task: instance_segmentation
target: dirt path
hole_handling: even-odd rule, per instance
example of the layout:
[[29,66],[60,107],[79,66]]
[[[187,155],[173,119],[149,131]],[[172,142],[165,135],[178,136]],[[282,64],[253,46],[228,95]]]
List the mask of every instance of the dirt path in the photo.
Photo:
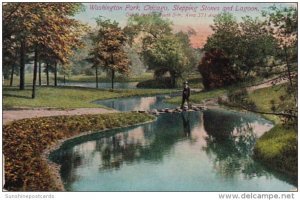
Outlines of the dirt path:
[[250,92],[252,92],[259,89],[270,87],[274,85],[278,85],[288,82],[288,79],[277,79],[279,78],[275,79],[268,80],[263,83],[253,86],[247,87],[247,91]]
[[49,116],[73,115],[94,114],[110,113],[119,112],[116,110],[110,110],[102,108],[80,108],[76,109],[64,110],[46,109],[40,108],[40,109],[20,110],[4,110],[3,113],[3,124],[6,124],[12,121],[17,120],[28,118],[44,117]]

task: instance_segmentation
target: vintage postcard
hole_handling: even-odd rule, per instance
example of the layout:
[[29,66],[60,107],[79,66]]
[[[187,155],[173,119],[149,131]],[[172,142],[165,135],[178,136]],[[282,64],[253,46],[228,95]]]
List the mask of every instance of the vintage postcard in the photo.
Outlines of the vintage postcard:
[[[290,192],[277,197],[293,199],[298,187],[298,6],[296,2],[126,2],[2,2],[2,110],[3,116],[2,151],[3,191],[14,191],[117,192],[220,192],[219,199],[232,197],[222,196],[222,192]],[[239,198],[254,198],[237,193]]]

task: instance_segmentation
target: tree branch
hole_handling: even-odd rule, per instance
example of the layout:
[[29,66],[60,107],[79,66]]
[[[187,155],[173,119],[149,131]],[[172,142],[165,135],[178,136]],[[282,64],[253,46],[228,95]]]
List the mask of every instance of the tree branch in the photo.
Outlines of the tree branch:
[[226,106],[242,109],[247,111],[259,114],[264,114],[280,116],[287,117],[298,118],[298,116],[293,114],[286,113],[280,112],[267,112],[254,110],[242,105],[235,103],[231,103],[227,101],[224,101],[226,102],[222,102],[226,104]]

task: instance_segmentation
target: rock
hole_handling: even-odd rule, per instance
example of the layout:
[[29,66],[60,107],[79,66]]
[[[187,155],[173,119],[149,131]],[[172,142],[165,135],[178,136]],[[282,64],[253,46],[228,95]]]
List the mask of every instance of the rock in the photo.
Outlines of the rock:
[[159,115],[159,112],[155,109],[154,109],[150,112],[152,113],[150,114]]
[[137,111],[140,113],[146,113],[146,111],[142,110]]

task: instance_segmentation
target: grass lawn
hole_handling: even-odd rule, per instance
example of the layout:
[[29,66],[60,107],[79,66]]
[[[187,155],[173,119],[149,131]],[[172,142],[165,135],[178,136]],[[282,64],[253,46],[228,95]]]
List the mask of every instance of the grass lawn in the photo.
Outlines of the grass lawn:
[[[138,82],[151,79],[153,78],[153,73],[151,72],[144,72],[144,73],[137,75],[131,75],[127,77],[125,76],[116,76],[115,81],[116,82]],[[73,75],[69,77],[66,77],[66,81],[69,82],[95,82],[96,77],[94,76],[96,75],[87,76],[89,75],[80,74],[82,75]],[[110,78],[103,74],[98,77],[99,78],[99,82],[111,82],[111,80]],[[58,81],[63,82],[63,76],[60,75],[58,78]]]
[[[115,81],[116,82],[138,82],[153,79],[153,73],[151,72],[144,72],[144,73],[137,75],[132,75],[127,77],[123,76],[116,76]],[[79,74],[81,75],[76,75],[66,76],[66,82],[94,82],[97,80],[96,79],[95,75],[89,75]],[[25,75],[25,84],[29,84],[28,85],[32,84],[33,74],[34,73],[28,73],[28,71]],[[99,77],[99,82],[111,82],[110,78],[103,74],[102,73]],[[50,85],[54,85],[54,76],[51,72],[49,75],[49,79]],[[13,86],[18,86],[19,82],[19,76],[14,75],[14,82]],[[41,73],[42,84],[46,84],[46,77],[45,73]],[[58,74],[58,83],[62,83],[64,79],[63,75]],[[4,81],[4,86],[8,86],[10,82],[10,80],[6,79]],[[38,83],[38,76],[37,78],[37,85]]]
[[84,132],[97,132],[102,130],[120,127],[142,123],[154,120],[155,117],[144,113],[124,112],[122,113],[117,113],[92,115],[70,116],[63,116],[36,118],[19,120],[3,126],[3,151],[5,158],[5,188],[11,191],[57,191],[62,189],[60,185],[55,181],[56,177],[54,177],[53,170],[47,163],[47,161],[41,155],[45,150],[58,144],[58,141],[62,139],[66,139]]
[[258,140],[255,146],[254,151],[254,157],[262,162],[268,166],[277,170],[281,172],[286,173],[293,176],[297,175],[298,170],[297,165],[298,160],[297,139],[297,132],[292,128],[287,128],[280,125],[274,125],[276,126],[266,133],[260,138]]
[[[274,100],[276,106],[280,102],[279,97],[285,94],[286,84],[281,84],[283,85],[277,85],[269,88],[265,88],[253,91],[253,92],[249,94],[249,99],[253,101],[255,103],[259,110],[267,112],[272,112],[271,110],[271,106],[270,101],[273,100]],[[278,117],[274,115],[265,115],[265,117],[277,124],[279,124],[281,123],[279,117]],[[289,99],[285,101],[285,105],[283,106],[287,106],[292,103],[292,99]]]
[[[293,176],[297,175],[298,170],[297,167],[298,156],[297,143],[298,143],[297,136],[297,131],[293,128],[289,128],[284,126],[280,121],[279,117],[272,115],[265,115],[265,117],[269,119],[275,123],[274,127],[257,140],[254,150],[254,157],[264,163],[271,168],[289,175]],[[278,85],[268,88],[260,89],[255,91],[248,96],[253,101],[254,101],[258,108],[263,111],[271,111],[270,107],[270,101],[275,99],[275,104],[279,102],[279,96],[284,94],[285,85]],[[286,105],[290,103],[290,100],[286,100]]]
[[143,89],[121,90],[113,90],[115,91],[96,89],[89,88],[71,87],[37,87],[36,95],[36,99],[31,99],[31,88],[26,88],[26,90],[21,91],[15,87],[3,87],[3,108],[6,109],[22,107],[39,107],[64,108],[83,108],[104,107],[102,106],[91,102],[96,100],[114,98],[133,96],[153,95],[158,94],[169,94],[177,90],[163,89]]

